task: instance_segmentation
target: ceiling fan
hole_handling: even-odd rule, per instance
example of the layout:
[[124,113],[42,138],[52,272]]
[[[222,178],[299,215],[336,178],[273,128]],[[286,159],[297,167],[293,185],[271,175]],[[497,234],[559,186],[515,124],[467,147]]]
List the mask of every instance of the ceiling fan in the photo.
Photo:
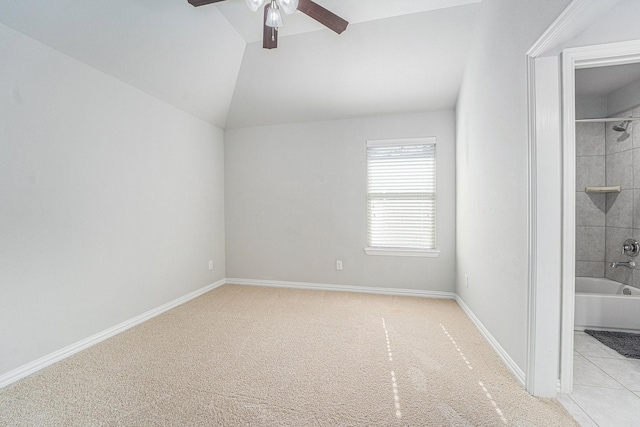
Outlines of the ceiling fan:
[[[305,14],[339,34],[340,34],[349,26],[347,21],[311,0],[268,0],[264,8],[263,33],[263,48],[270,49],[277,48],[278,36],[278,28],[283,25],[281,10],[290,15],[297,10]],[[195,7],[220,2],[226,0],[188,0],[189,3]],[[247,4],[252,11],[256,11],[266,0],[246,0]]]

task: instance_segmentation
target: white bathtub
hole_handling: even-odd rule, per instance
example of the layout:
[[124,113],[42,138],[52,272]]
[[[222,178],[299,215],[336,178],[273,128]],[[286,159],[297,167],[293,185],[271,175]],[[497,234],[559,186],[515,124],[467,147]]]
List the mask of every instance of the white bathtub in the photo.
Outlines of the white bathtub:
[[[633,332],[640,332],[640,289],[607,279],[601,278],[592,278],[576,277],[575,309],[575,330],[594,329],[600,329]],[[625,288],[632,295],[623,295]]]

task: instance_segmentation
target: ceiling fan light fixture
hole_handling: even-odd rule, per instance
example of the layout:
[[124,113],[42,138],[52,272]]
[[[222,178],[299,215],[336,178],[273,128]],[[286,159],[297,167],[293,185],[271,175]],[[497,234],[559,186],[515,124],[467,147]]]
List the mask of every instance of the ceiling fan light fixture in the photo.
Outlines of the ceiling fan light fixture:
[[279,6],[286,14],[290,14],[294,13],[297,9],[299,4],[299,0],[277,0],[277,2]]
[[279,8],[275,0],[272,0],[270,6],[269,6],[266,20],[265,25],[269,27],[275,28],[279,28],[283,26],[283,22],[281,13]]
[[251,11],[255,12],[264,4],[264,0],[245,0],[247,5]]
[[[245,0],[246,5],[254,12],[264,5],[262,27],[263,25],[263,48],[268,49],[273,49],[278,47],[278,29],[283,26],[283,11],[287,14],[291,14],[298,10],[338,34],[340,34],[346,30],[349,22],[332,12],[319,5],[313,0]],[[188,3],[195,7],[218,3],[225,0],[187,0]]]

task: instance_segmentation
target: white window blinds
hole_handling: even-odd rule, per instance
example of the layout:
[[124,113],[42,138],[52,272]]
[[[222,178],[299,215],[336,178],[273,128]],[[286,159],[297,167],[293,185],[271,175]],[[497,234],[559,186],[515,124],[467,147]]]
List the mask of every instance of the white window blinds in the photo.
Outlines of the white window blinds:
[[368,248],[418,250],[435,250],[436,237],[435,233],[436,203],[436,138],[420,138],[422,139],[383,141],[371,141],[367,142],[368,202]]

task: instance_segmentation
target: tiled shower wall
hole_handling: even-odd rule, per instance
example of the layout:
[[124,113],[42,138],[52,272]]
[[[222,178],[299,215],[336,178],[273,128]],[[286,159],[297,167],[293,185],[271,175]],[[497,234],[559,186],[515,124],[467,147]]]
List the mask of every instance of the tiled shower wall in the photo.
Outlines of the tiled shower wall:
[[[639,265],[635,271],[624,267],[610,268],[611,261],[628,261],[629,257],[620,253],[624,241],[629,238],[640,239],[640,121],[630,123],[627,133],[616,132],[612,128],[617,122],[591,123],[577,123],[576,131],[576,276],[585,277],[606,277],[613,280],[640,287],[640,255],[635,260]],[[623,190],[619,193],[597,194],[588,194],[584,191],[586,186],[614,186],[619,184]],[[615,115],[619,117],[640,117],[640,107]]]

